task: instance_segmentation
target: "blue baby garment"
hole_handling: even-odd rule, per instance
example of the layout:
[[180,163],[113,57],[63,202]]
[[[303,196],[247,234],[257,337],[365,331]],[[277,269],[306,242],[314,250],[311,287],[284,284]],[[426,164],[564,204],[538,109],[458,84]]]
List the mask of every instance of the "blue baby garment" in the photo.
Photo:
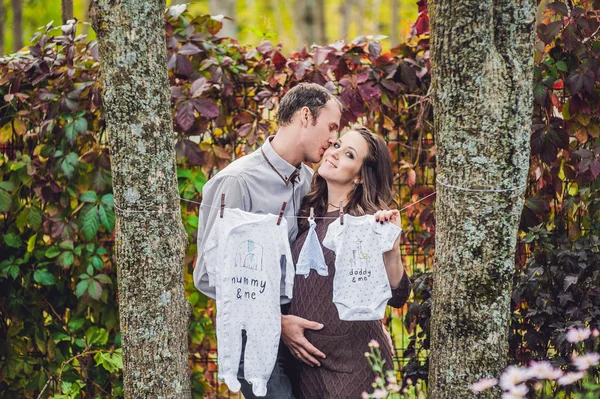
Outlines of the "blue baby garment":
[[316,222],[312,219],[309,218],[309,231],[300,253],[296,266],[296,274],[303,275],[307,278],[311,269],[315,270],[320,276],[328,276],[328,268],[325,262],[321,246],[315,229],[316,227]]

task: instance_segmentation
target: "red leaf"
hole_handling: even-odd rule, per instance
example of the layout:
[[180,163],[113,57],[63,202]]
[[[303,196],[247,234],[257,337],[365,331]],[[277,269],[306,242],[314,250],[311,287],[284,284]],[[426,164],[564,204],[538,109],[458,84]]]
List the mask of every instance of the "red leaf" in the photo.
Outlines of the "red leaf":
[[213,100],[207,99],[201,98],[203,99],[196,99],[192,100],[194,108],[201,114],[205,117],[209,119],[216,118],[220,113],[219,108]]
[[286,64],[286,58],[278,51],[276,51],[273,56],[273,63],[277,70],[284,68]]
[[562,80],[558,80],[554,83],[553,88],[553,89],[557,89],[559,90],[563,88],[564,86],[564,82]]
[[176,115],[175,120],[178,125],[185,131],[189,130],[193,124],[195,120],[194,105],[190,102],[186,101],[179,104]]

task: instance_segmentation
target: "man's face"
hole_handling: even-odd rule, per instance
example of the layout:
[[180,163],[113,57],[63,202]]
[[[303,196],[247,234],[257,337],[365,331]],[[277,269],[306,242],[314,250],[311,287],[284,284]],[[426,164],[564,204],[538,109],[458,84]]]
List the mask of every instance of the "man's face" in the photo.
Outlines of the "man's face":
[[307,126],[307,132],[304,143],[304,160],[308,162],[315,163],[320,162],[326,150],[336,141],[341,117],[341,112],[339,104],[334,99],[330,99],[320,113],[316,121],[310,120]]

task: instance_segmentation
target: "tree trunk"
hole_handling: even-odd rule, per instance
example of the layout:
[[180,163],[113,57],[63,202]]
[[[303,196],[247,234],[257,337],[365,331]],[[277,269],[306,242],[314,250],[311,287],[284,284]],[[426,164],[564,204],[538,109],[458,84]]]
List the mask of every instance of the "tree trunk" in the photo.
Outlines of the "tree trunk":
[[15,52],[19,50],[23,47],[22,18],[22,0],[11,0],[12,9],[13,15],[13,28],[12,26],[13,34],[13,49]]
[[[533,48],[536,4],[534,0],[466,0],[458,3],[450,0],[430,1],[432,43],[431,48],[432,81],[437,157],[436,245],[434,273],[430,364],[428,394],[429,399],[452,398],[494,398],[500,395],[490,390],[478,396],[469,390],[470,384],[483,377],[498,376],[507,364],[511,286],[514,269],[516,239],[529,163],[529,142],[532,114]],[[501,192],[466,191],[457,187],[475,190],[507,189]]]
[[372,5],[372,29],[370,33],[371,34],[375,36],[380,34],[380,20],[381,4],[381,0],[373,0]]
[[314,14],[315,28],[316,35],[315,42],[320,45],[326,45],[327,43],[325,16],[325,0],[315,0]]
[[94,30],[97,32],[104,87],[103,102],[108,133],[116,214],[116,234],[115,247],[119,282],[118,293],[123,353],[125,398],[191,398],[190,379],[188,373],[188,335],[189,305],[184,295],[184,254],[187,241],[181,220],[177,183],[174,145],[175,137],[172,127],[169,84],[166,65],[166,52],[164,18],[165,1],[94,0],[90,12]]
[[[279,0],[269,0],[269,6],[270,10],[274,17],[277,37],[279,37],[284,34],[283,19],[284,14],[279,5]],[[284,9],[287,5],[287,2],[284,0],[283,5]]]
[[294,7],[295,17],[293,18],[294,22],[294,26],[299,43],[299,47],[308,44],[308,33],[305,15],[307,6],[307,0],[295,0]]
[[235,21],[236,11],[236,0],[210,0],[210,15],[223,15],[232,19],[223,19],[223,27],[219,33],[219,36],[233,38],[237,38],[237,25]]
[[392,15],[391,24],[391,35],[390,39],[392,47],[395,47],[399,42],[399,0],[392,0],[391,5],[391,11]]
[[62,19],[63,25],[67,21],[73,19],[74,14],[73,13],[73,0],[62,0],[61,4],[62,6]]
[[340,36],[344,41],[348,42],[349,40],[348,33],[349,35],[349,29],[350,17],[352,10],[352,4],[353,0],[342,1],[340,8],[341,17],[342,19]]

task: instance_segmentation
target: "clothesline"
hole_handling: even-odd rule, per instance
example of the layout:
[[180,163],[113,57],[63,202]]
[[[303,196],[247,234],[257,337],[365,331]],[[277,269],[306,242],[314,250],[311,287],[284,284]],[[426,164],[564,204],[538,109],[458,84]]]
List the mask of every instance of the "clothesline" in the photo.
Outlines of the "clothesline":
[[[401,212],[432,196],[436,194],[436,192],[434,192],[418,200],[399,210]],[[202,207],[207,207],[216,209],[220,209],[220,206],[216,206],[205,204],[196,201],[188,200],[183,198],[179,198],[183,201],[192,203],[200,205]],[[309,216],[291,216],[285,215],[283,216],[289,219],[309,219]],[[339,216],[331,217],[332,216],[327,217],[323,216],[324,217],[315,217],[315,219],[337,219]]]
[[[175,213],[180,211],[178,210],[137,210],[123,209],[114,204],[114,208],[118,210],[123,212],[138,213]],[[220,206],[214,206],[206,204],[196,201],[185,199],[180,197],[181,201],[187,202],[199,205],[203,207],[207,207],[211,208],[220,209]],[[399,212],[401,212],[432,196],[436,194],[436,192],[434,192],[400,209]],[[290,216],[284,215],[284,217],[291,219],[308,219],[308,216]],[[337,215],[336,217],[315,217],[315,219],[337,219]]]

